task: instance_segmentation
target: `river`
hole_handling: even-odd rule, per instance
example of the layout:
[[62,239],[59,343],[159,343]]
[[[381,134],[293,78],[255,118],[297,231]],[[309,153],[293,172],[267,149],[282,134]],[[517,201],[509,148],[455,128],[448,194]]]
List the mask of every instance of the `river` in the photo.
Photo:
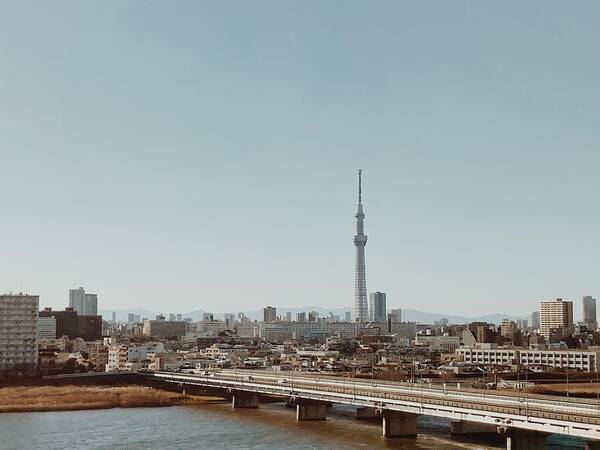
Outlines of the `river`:
[[[185,406],[154,408],[116,409],[63,412],[25,413],[0,413],[0,450],[42,449],[65,449],[227,449],[231,448],[246,449],[345,449],[349,448],[398,449],[484,449],[504,448],[502,438],[490,443],[480,439],[476,441],[458,441],[450,437],[447,422],[439,419],[424,417],[419,418],[419,437],[414,440],[394,439],[386,440],[381,437],[381,424],[353,420],[353,408],[336,407],[329,411],[327,422],[297,422],[293,411],[280,404],[265,404],[258,409],[232,411],[230,404],[219,403],[196,406]],[[550,449],[584,449],[583,441],[552,436],[548,440]]]

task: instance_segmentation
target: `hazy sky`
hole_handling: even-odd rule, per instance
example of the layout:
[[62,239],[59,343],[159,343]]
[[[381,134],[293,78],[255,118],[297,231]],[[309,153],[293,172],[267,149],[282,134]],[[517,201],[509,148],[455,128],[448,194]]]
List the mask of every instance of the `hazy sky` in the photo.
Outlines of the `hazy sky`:
[[99,294],[100,308],[142,307],[173,312],[203,309],[218,312],[255,309],[267,305],[352,307],[354,283],[354,215],[356,207],[356,170],[363,167],[368,291],[386,290],[389,306],[468,315],[496,312],[524,314],[536,309],[540,300],[558,296],[576,300],[576,319],[582,295],[600,296],[598,178],[600,163],[600,57],[599,2],[374,1],[218,1],[211,2],[115,1],[0,1],[0,291],[23,289],[41,295],[41,305],[66,306],[69,288],[81,286]]

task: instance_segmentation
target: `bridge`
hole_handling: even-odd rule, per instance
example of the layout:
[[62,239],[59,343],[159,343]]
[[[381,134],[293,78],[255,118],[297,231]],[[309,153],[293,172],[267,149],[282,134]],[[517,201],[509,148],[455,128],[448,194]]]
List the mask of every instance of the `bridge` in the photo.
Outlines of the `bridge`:
[[451,419],[451,432],[455,434],[487,432],[497,432],[506,435],[508,449],[545,449],[545,437],[550,434],[561,434],[585,439],[587,448],[591,450],[600,450],[600,400],[572,398],[567,399],[544,395],[502,393],[463,388],[383,381],[308,374],[295,372],[273,372],[242,370],[221,370],[196,373],[150,372],[143,374],[149,382],[175,383],[182,388],[195,386],[223,392],[232,397],[233,408],[259,407],[259,395],[279,397],[296,407],[296,420],[325,420],[328,407],[334,404],[353,405],[357,407],[357,418],[382,418],[384,437],[415,437],[418,433],[416,418],[421,415]]

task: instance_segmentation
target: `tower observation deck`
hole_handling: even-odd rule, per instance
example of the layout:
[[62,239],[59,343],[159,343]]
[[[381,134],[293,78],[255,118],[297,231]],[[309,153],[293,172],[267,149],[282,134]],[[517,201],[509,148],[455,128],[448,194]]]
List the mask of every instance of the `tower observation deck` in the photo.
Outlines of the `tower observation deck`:
[[362,170],[358,170],[359,181],[358,192],[358,204],[356,216],[356,234],[354,238],[354,243],[356,248],[355,271],[355,286],[354,309],[354,317],[356,321],[368,321],[368,308],[367,299],[366,276],[365,253],[365,246],[367,241],[367,237],[364,233],[364,219],[365,215],[363,211],[362,200]]

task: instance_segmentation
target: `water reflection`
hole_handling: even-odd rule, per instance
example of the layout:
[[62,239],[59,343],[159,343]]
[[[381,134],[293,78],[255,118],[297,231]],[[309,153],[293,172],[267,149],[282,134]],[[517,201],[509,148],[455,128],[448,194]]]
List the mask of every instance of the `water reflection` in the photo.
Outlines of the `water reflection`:
[[[479,438],[456,440],[449,435],[449,421],[428,417],[419,417],[419,436],[415,439],[385,439],[381,437],[381,423],[354,420],[354,408],[336,406],[328,412],[328,421],[296,422],[294,409],[288,409],[282,404],[267,404],[255,409],[233,411],[227,402],[188,407],[121,409],[63,412],[0,414],[0,449],[112,449],[116,448],[137,449],[241,448],[250,449],[336,449],[359,448],[392,449],[485,449],[505,448],[504,438],[496,435],[483,435]],[[549,448],[582,449],[584,444],[578,440],[550,437]]]

